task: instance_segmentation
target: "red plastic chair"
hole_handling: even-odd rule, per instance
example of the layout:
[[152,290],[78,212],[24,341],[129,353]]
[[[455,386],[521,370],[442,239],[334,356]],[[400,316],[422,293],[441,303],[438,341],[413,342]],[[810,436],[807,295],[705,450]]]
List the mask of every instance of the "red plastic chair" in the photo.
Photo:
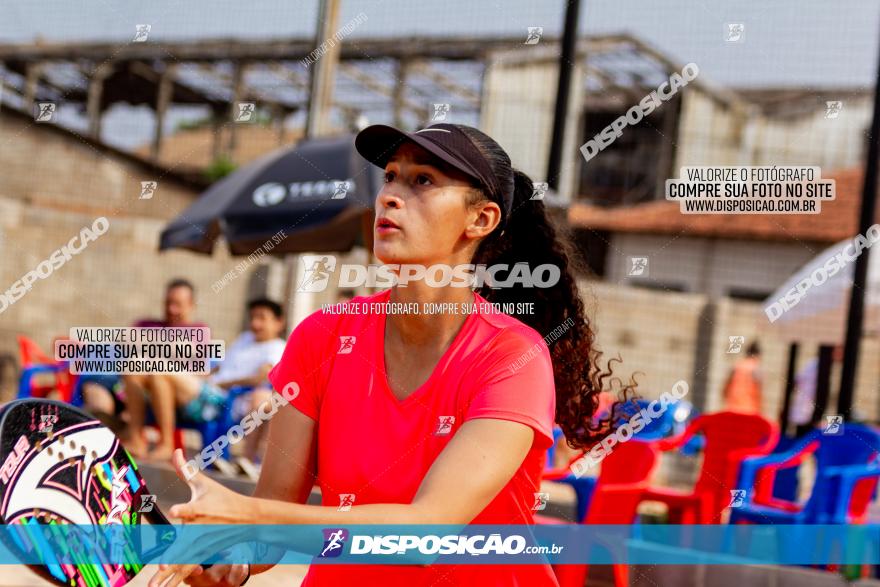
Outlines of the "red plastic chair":
[[[63,362],[58,362],[45,354],[36,342],[22,335],[17,335],[22,373],[19,386],[19,397],[45,397],[50,393],[57,390],[62,401],[67,402],[71,401],[76,383],[77,377],[69,372],[67,364]],[[37,384],[34,376],[42,374],[52,377],[52,384]]]
[[665,503],[669,509],[668,522],[674,524],[720,524],[723,511],[729,506],[731,496],[730,491],[735,488],[740,465],[745,458],[769,454],[778,441],[779,431],[774,423],[758,415],[725,411],[701,416],[695,419],[680,436],[656,441],[659,450],[671,450],[683,445],[695,434],[703,434],[706,440],[700,474],[692,492],[686,492],[660,487],[650,487],[643,494],[643,499]]
[[[615,446],[612,452],[602,461],[600,473],[590,501],[586,516],[581,523],[599,525],[632,524],[636,520],[637,508],[643,497],[643,492],[649,487],[649,480],[658,462],[658,453],[654,443],[632,440]],[[561,587],[583,587],[588,574],[589,565],[554,565],[554,571]],[[627,564],[615,564],[613,570],[616,587],[627,587],[629,583]],[[547,516],[535,515],[536,523],[551,524],[562,524],[567,522]],[[620,548],[619,543],[610,548]]]

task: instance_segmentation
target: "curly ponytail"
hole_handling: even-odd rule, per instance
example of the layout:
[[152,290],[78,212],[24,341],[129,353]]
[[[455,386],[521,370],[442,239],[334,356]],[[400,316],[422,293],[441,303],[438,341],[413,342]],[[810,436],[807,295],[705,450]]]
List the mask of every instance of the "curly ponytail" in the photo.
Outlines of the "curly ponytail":
[[[591,323],[577,289],[573,251],[567,239],[560,238],[558,229],[547,215],[543,200],[532,198],[534,182],[524,173],[512,168],[509,157],[494,140],[473,127],[457,125],[479,149],[498,177],[508,177],[513,174],[514,198],[512,211],[503,230],[497,229],[480,243],[472,264],[506,264],[527,263],[531,269],[546,263],[560,268],[560,281],[550,288],[507,287],[498,289],[484,287],[478,292],[489,301],[501,304],[512,302],[533,302],[534,313],[514,316],[545,336],[558,327],[571,324],[570,328],[549,345],[554,371],[556,394],[556,422],[562,429],[570,446],[574,448],[589,448],[613,429],[611,416],[600,419],[594,417],[599,407],[600,395],[607,383],[618,384],[624,401],[636,385],[632,378],[625,384],[613,377],[611,363],[620,359],[610,359],[606,368],[600,367],[602,352],[597,349]],[[476,189],[473,204],[488,198],[482,191]]]

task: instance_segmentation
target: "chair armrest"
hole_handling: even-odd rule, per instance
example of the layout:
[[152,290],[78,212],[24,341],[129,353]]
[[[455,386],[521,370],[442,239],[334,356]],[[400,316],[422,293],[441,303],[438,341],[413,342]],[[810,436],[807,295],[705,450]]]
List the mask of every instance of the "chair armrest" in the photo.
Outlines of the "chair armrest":
[[806,436],[804,442],[799,442],[788,451],[780,453],[773,453],[762,456],[748,457],[742,460],[739,469],[739,477],[735,487],[747,490],[748,499],[751,500],[751,490],[755,487],[758,475],[762,469],[769,467],[776,469],[783,469],[797,465],[818,448],[818,441]]
[[840,487],[835,509],[831,523],[844,524],[848,523],[849,508],[855,486],[858,481],[874,477],[880,477],[880,466],[874,465],[852,465],[848,466],[829,467],[820,471],[818,474],[829,477],[840,477]]
[[818,473],[823,476],[832,477],[839,476],[845,478],[859,479],[872,476],[880,470],[880,466],[874,465],[846,465],[844,466],[831,466],[820,469]]
[[685,430],[681,434],[656,441],[655,444],[660,451],[668,451],[682,446],[696,434],[698,433],[702,426],[701,420],[703,416],[699,416],[689,423]]
[[253,386],[235,386],[227,389],[227,397],[230,402],[239,397],[254,390],[256,388]]
[[628,494],[629,493],[639,493],[644,491],[649,488],[649,484],[645,482],[640,482],[638,483],[631,483],[609,484],[603,485],[601,489],[602,493]]
[[41,365],[33,365],[22,370],[19,382],[18,399],[31,397],[31,388],[30,390],[31,381],[35,375],[46,373],[57,373],[66,368],[66,366],[58,364],[45,364]]
[[743,464],[748,463],[759,468],[772,465],[779,469],[788,468],[799,464],[808,456],[817,450],[819,445],[818,441],[811,435],[806,435],[802,441],[795,444],[792,448],[787,451],[778,453],[771,453],[764,456],[746,458]]

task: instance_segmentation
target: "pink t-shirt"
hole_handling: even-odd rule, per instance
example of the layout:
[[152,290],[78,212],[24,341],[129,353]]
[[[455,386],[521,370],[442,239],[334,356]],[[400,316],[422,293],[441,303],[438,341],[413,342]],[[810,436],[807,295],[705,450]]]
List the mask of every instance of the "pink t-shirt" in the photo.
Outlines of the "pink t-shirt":
[[[354,298],[347,305],[360,305],[362,314],[316,312],[304,320],[290,336],[282,359],[268,377],[278,391],[293,380],[301,389],[291,404],[318,423],[318,481],[324,506],[339,506],[341,494],[354,494],[354,506],[373,503],[410,503],[437,456],[465,421],[476,418],[493,418],[523,423],[535,429],[533,446],[511,480],[472,523],[477,524],[532,524],[534,498],[539,486],[547,448],[551,445],[555,408],[555,386],[549,353],[538,332],[507,314],[472,312],[426,382],[402,401],[396,398],[387,383],[384,356],[385,314],[365,313],[371,304],[388,302],[390,289],[372,296]],[[557,584],[549,565],[464,565],[408,566],[312,564],[303,586],[342,585],[354,580],[359,585],[391,585],[521,585],[540,586]],[[487,301],[475,294],[476,305]]]

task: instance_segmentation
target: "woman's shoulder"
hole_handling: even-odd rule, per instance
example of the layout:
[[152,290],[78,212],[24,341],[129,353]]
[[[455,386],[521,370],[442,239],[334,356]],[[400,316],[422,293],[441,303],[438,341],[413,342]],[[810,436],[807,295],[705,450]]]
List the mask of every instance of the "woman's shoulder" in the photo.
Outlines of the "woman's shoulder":
[[533,328],[517,318],[502,311],[505,307],[487,302],[482,296],[476,295],[480,323],[490,336],[492,347],[507,350],[526,350],[536,345],[541,345],[544,339],[543,335]]
[[332,337],[343,324],[349,324],[363,320],[371,315],[370,309],[372,304],[387,301],[389,290],[385,290],[374,294],[355,297],[347,301],[324,305],[299,322],[294,331],[307,332],[315,336],[320,336],[322,332]]

